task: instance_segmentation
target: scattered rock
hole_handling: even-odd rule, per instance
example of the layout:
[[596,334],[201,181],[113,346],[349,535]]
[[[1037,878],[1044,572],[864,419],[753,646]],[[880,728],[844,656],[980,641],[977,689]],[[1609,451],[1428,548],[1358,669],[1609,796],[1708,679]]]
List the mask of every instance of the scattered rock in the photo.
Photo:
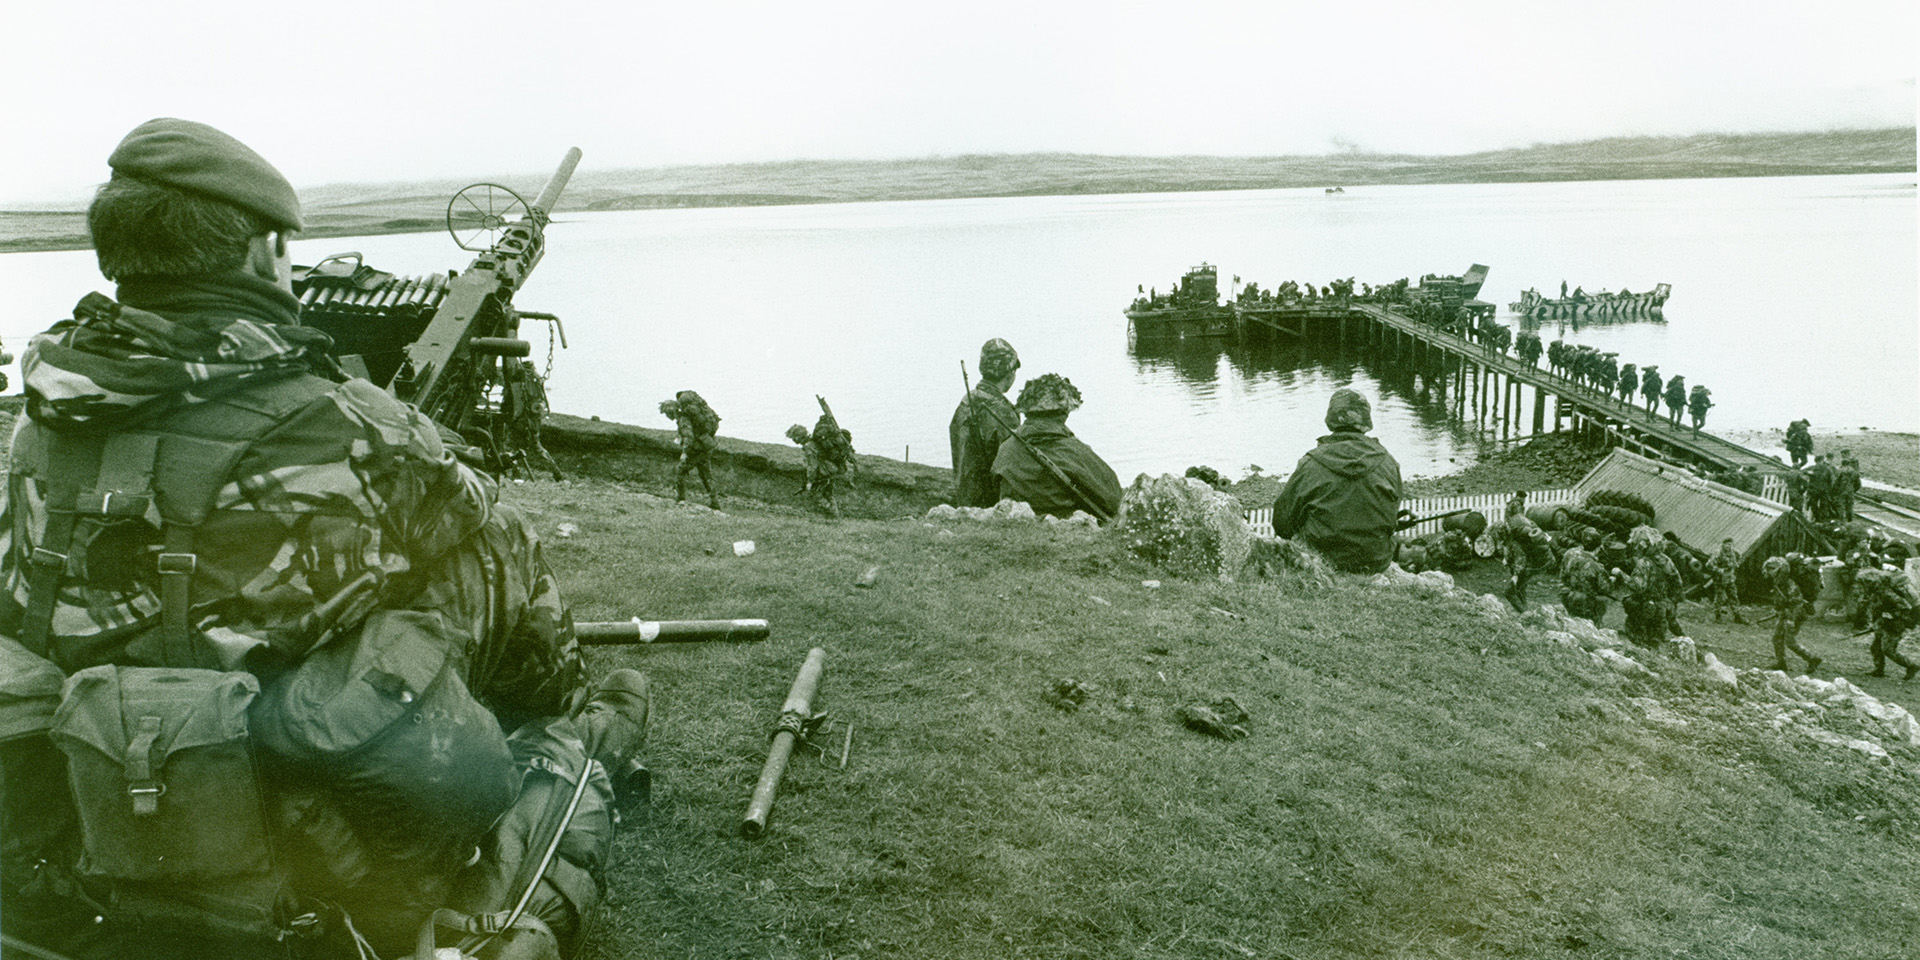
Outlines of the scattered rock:
[[1590,655],[1596,663],[1624,676],[1631,677],[1645,678],[1653,676],[1652,672],[1639,662],[1613,649],[1604,647],[1590,651]]
[[1698,655],[1696,643],[1689,637],[1682,636],[1668,638],[1661,641],[1657,649],[1661,655],[1671,660],[1686,664],[1693,664],[1698,662]]
[[1042,698],[1057,709],[1067,712],[1074,712],[1084,705],[1098,689],[1096,685],[1081,682],[1073,678],[1061,678],[1054,681]]
[[1676,729],[1683,729],[1689,726],[1689,722],[1667,708],[1657,700],[1650,698],[1631,698],[1630,702],[1640,711],[1647,722]]
[[1159,580],[1143,580],[1141,583],[1142,587],[1149,589],[1158,589],[1162,586],[1162,582]]
[[732,546],[735,556],[742,557],[753,555],[756,551],[756,545],[754,541],[750,540],[735,541]]
[[578,525],[570,521],[565,521],[560,523],[556,529],[557,536],[561,538],[572,538],[579,529]]
[[1230,741],[1246,737],[1248,733],[1245,725],[1250,721],[1249,716],[1232,697],[1225,697],[1208,704],[1194,703],[1180,707],[1175,713],[1183,724],[1191,729]]
[[1737,690],[1739,686],[1738,673],[1732,668],[1719,661],[1711,652],[1704,654],[1702,661],[1708,679],[1720,688],[1727,690]]
[[957,508],[949,504],[939,504],[929,509],[926,515],[928,519],[941,520],[950,520],[958,518],[960,514]]
[[1506,619],[1512,616],[1514,612],[1509,604],[1502,598],[1493,594],[1482,594],[1475,601],[1475,605],[1481,610],[1482,614],[1494,619]]
[[1581,646],[1579,640],[1572,634],[1563,631],[1551,630],[1545,633],[1546,638],[1560,644],[1570,647],[1577,648]]
[[1089,595],[1089,599],[1095,603],[1104,606],[1111,606],[1111,603],[1103,597],[1096,595]]
[[873,588],[881,568],[876,565],[868,568],[854,581],[853,586],[857,588]]
[[1124,495],[1118,528],[1129,551],[1144,560],[1180,572],[1231,580],[1247,565],[1252,553],[1252,534],[1237,500],[1199,480],[1165,475],[1153,479],[1141,473]]

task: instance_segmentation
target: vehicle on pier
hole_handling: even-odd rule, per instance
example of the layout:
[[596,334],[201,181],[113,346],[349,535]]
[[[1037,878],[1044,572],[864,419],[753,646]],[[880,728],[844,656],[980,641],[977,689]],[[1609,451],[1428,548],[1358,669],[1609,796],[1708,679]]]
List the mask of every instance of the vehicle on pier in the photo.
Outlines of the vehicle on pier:
[[1662,311],[1671,289],[1669,284],[1659,283],[1650,292],[1632,293],[1624,289],[1615,293],[1601,292],[1589,294],[1577,288],[1572,294],[1561,298],[1545,298],[1534,288],[1521,293],[1519,300],[1510,304],[1512,312],[1532,319],[1547,320],[1565,320],[1595,318],[1664,320]]
[[1219,302],[1217,267],[1204,263],[1189,270],[1172,290],[1164,294],[1154,291],[1138,297],[1124,312],[1129,320],[1130,336],[1146,339],[1229,336],[1233,330],[1233,310]]
[[1399,307],[1401,311],[1424,323],[1465,336],[1492,323],[1496,306],[1476,298],[1491,270],[1487,265],[1473,264],[1463,275],[1444,275],[1430,274],[1422,276],[1418,285],[1405,291],[1405,307]]

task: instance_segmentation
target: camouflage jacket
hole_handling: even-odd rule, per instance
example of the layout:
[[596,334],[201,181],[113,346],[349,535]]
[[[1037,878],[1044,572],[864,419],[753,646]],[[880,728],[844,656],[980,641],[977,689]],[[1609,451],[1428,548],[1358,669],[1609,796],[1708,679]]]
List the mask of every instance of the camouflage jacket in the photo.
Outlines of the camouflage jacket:
[[991,507],[1001,499],[1001,482],[992,469],[1000,448],[1021,424],[1021,415],[1001,392],[982,381],[956,407],[949,426],[951,460],[955,476],[953,503],[957,506]]
[[[454,459],[435,423],[365,380],[331,381],[308,372],[326,337],[293,324],[292,296],[229,277],[235,287],[190,296],[122,284],[121,299],[152,304],[147,310],[93,296],[68,320],[35,337],[22,362],[29,411],[16,428],[0,521],[0,636],[19,639],[29,597],[29,558],[46,540],[54,469],[47,454],[75,432],[104,436],[109,444],[143,434],[220,441],[245,427],[245,447],[228,469],[202,464],[212,509],[195,528],[190,610],[204,665],[246,670],[295,660],[331,630],[351,628],[376,607],[436,611],[473,642],[466,653],[470,684],[477,694],[502,693],[501,707],[529,714],[554,713],[579,676],[565,610],[530,532],[497,502],[494,482]],[[160,511],[151,501],[143,509],[79,523],[70,547],[43,656],[68,673],[96,664],[164,665],[158,636]],[[154,477],[153,501],[170,496],[163,477]]]

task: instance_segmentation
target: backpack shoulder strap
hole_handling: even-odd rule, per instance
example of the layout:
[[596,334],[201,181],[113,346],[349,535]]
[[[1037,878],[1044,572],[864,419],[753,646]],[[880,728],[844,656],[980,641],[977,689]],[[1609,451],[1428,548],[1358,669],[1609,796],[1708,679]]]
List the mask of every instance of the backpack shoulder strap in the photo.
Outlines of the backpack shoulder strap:
[[302,375],[251,384],[218,399],[174,407],[127,431],[67,434],[48,430],[44,472],[48,493],[48,520],[43,541],[29,559],[29,595],[21,633],[29,648],[43,654],[49,647],[52,619],[75,530],[79,519],[140,518],[156,512],[162,521],[162,548],[159,557],[162,656],[169,666],[202,666],[192,638],[190,584],[197,565],[193,534],[252,445],[291,415],[332,391],[333,384],[317,377]]

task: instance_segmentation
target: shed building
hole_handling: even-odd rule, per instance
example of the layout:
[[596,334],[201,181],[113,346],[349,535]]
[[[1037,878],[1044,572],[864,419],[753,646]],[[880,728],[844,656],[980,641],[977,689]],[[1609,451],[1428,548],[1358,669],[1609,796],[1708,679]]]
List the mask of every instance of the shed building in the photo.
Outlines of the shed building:
[[1696,476],[1675,464],[1661,462],[1621,449],[1615,449],[1574,486],[1573,493],[1578,502],[1598,490],[1620,490],[1643,497],[1656,511],[1656,528],[1673,534],[1685,545],[1709,555],[1717,552],[1723,539],[1730,538],[1740,557],[1739,582],[1743,591],[1760,583],[1760,566],[1767,558],[1798,550],[1811,556],[1828,552],[1827,543],[1803,516],[1786,505]]

